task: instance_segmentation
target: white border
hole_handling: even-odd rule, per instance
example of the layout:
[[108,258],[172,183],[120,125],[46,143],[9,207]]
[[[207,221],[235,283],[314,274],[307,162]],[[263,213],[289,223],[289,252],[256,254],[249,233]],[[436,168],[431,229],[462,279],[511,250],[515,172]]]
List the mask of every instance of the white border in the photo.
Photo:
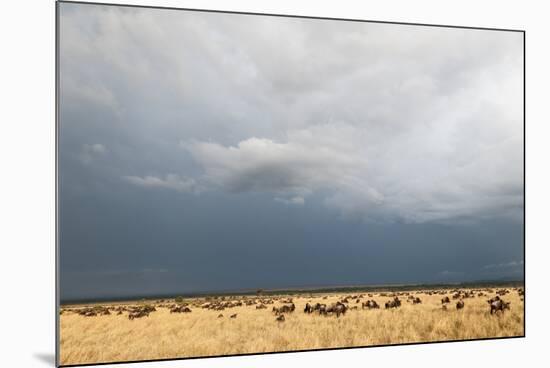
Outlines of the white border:
[[[546,360],[544,349],[547,345],[548,314],[547,267],[549,237],[547,228],[550,184],[547,166],[549,131],[548,97],[550,54],[547,45],[549,35],[544,4],[503,1],[433,0],[361,2],[348,0],[325,2],[276,0],[252,1],[248,0],[138,1],[127,0],[125,4],[164,6],[344,18],[484,27],[523,29],[527,30],[527,164],[527,251],[526,255],[528,299],[527,306],[527,338],[521,339],[407,346],[271,355],[132,364],[127,367],[282,367],[325,367],[355,365],[420,365],[427,367],[501,366],[506,367],[522,366],[528,361]],[[54,347],[54,93],[54,1],[44,0],[11,1],[3,3],[0,15],[1,74],[0,195],[0,241],[2,252],[0,268],[4,311],[0,315],[0,366],[52,366]]]

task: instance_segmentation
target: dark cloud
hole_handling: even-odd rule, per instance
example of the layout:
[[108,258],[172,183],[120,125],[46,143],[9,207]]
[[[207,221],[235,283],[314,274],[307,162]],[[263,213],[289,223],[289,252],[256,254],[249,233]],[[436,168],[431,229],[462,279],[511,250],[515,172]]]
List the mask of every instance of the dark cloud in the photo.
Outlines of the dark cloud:
[[[62,294],[68,297],[185,291],[190,290],[381,282],[431,281],[484,278],[497,269],[483,267],[522,261],[523,208],[522,41],[521,33],[145,9],[64,3],[60,5],[60,184]],[[497,277],[518,276],[512,268],[500,267]]]

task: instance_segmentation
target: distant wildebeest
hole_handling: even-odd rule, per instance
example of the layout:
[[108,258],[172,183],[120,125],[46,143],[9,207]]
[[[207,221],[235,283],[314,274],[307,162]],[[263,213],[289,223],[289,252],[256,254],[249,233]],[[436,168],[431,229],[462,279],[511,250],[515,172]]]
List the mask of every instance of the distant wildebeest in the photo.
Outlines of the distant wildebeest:
[[348,308],[345,304],[339,302],[335,302],[337,303],[333,304],[327,308],[326,309],[326,313],[335,313],[338,318],[340,316],[340,314],[344,315]]
[[463,309],[465,304],[464,305],[464,301],[463,300],[459,300],[456,305],[456,309],[458,310],[459,309]]
[[313,306],[308,303],[307,302],[304,308],[304,313],[308,313],[309,314],[313,312],[314,310]]
[[234,319],[237,318],[237,314],[232,314],[234,315],[230,315],[230,318]]
[[418,297],[417,297],[412,300],[413,304],[420,304],[422,303],[420,298]]
[[295,309],[295,304],[293,303],[289,305],[283,305],[279,307],[273,307],[272,311],[276,314],[289,313],[293,312]]
[[280,322],[284,322],[285,320],[285,318],[283,314],[279,315],[276,319],[276,321]]
[[366,309],[364,308],[371,309],[378,309],[379,307],[379,306],[375,300],[369,300],[366,302],[362,303],[362,309]]
[[179,305],[181,306],[175,306],[171,308],[170,309],[170,313],[190,313],[191,311],[191,309],[187,307],[183,306]]
[[488,301],[488,302],[490,306],[490,314],[496,313],[496,312],[500,311],[503,313],[505,309],[511,310],[510,309],[510,302],[506,302],[500,299],[501,298],[497,299],[494,298]]
[[223,318],[223,314],[220,314],[216,317],[219,318]]
[[517,290],[519,296],[524,296],[525,292],[524,293],[524,289],[521,288]]
[[326,312],[326,304],[316,303],[313,307],[313,311],[318,311],[320,315],[321,314],[325,314]]
[[129,320],[132,320],[136,318],[148,317],[149,316],[149,312],[141,310],[137,311],[135,311],[130,313],[128,316]]
[[385,304],[385,308],[388,309],[393,308],[397,308],[401,306],[401,302],[397,296],[392,300],[388,301]]
[[443,298],[442,297],[441,302],[443,304],[450,303],[450,300],[448,296],[447,296]]

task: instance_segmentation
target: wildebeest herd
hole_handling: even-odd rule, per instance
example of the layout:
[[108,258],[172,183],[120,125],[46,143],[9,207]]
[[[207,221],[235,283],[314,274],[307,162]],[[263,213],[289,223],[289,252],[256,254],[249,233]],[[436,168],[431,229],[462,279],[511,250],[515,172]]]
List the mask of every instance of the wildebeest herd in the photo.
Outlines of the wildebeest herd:
[[[254,306],[256,310],[268,309],[267,305],[274,304],[271,309],[276,321],[281,322],[286,321],[284,315],[292,313],[297,309],[292,297],[276,296],[215,296],[210,297],[191,299],[184,301],[180,297],[178,302],[167,300],[159,300],[154,303],[149,303],[134,305],[98,305],[81,307],[61,308],[60,313],[73,313],[86,317],[106,316],[113,314],[119,315],[126,314],[129,320],[146,317],[160,308],[168,309],[170,314],[179,313],[191,313],[193,308],[197,308],[216,311],[246,306]],[[483,289],[465,289],[389,292],[378,293],[378,297],[390,298],[382,305],[388,310],[401,308],[403,300],[413,305],[421,304],[422,300],[418,295],[445,295],[441,300],[442,310],[448,310],[447,304],[451,304],[451,299],[456,300],[456,309],[460,310],[466,307],[466,299],[487,296],[494,294],[494,296],[487,300],[489,314],[503,313],[511,308],[511,302],[504,300],[503,297],[515,290],[523,302],[524,294],[524,288],[506,288],[494,290],[490,288]],[[378,302],[372,298],[374,293],[361,293],[353,295],[347,295],[332,303],[306,302],[302,312],[306,314],[315,314],[325,316],[344,316],[348,310],[358,310],[358,306],[352,304],[360,304],[362,310],[380,309]],[[238,313],[230,314],[231,319],[237,318]],[[216,318],[223,318],[224,316],[221,312]],[[327,299],[326,294],[322,299]],[[451,293],[451,298],[447,295]]]
[[[89,363],[101,361],[128,360],[199,356],[314,349],[332,347],[384,345],[409,342],[453,340],[524,335],[524,291],[523,287],[463,288],[457,287],[448,289],[326,292],[304,291],[279,295],[271,294],[210,296],[117,302],[86,305],[63,305],[60,310],[60,334],[62,361],[66,364]],[[157,345],[161,336],[162,346]]]

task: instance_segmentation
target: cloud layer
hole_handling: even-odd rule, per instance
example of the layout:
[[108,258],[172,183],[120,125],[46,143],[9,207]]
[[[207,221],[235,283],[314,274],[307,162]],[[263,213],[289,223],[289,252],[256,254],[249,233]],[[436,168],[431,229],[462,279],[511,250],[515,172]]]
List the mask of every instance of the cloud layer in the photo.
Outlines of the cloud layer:
[[[103,111],[116,121],[114,128],[127,135],[127,143],[163,149],[170,157],[152,159],[147,167],[120,175],[130,184],[192,192],[196,186],[233,193],[264,192],[285,203],[306,201],[317,193],[326,206],[348,216],[379,221],[402,221],[411,222],[469,220],[498,216],[520,217],[523,205],[522,55],[522,35],[517,33],[262,17],[224,16],[220,14],[149,11],[100,7],[90,8],[86,15],[67,9],[64,23],[62,90],[68,106],[94,107],[94,114]],[[85,61],[94,67],[87,73],[70,73]],[[167,45],[186,45],[174,50]],[[88,160],[94,152],[86,153]]]
[[[147,286],[147,292],[314,285],[459,280],[520,275],[521,267],[506,264],[523,260],[523,34],[514,32],[333,21],[64,3],[60,5],[59,166],[62,289],[72,295],[103,294],[115,295],[137,289],[134,276],[144,270],[165,270]],[[128,270],[126,275],[110,274],[115,269]]]

